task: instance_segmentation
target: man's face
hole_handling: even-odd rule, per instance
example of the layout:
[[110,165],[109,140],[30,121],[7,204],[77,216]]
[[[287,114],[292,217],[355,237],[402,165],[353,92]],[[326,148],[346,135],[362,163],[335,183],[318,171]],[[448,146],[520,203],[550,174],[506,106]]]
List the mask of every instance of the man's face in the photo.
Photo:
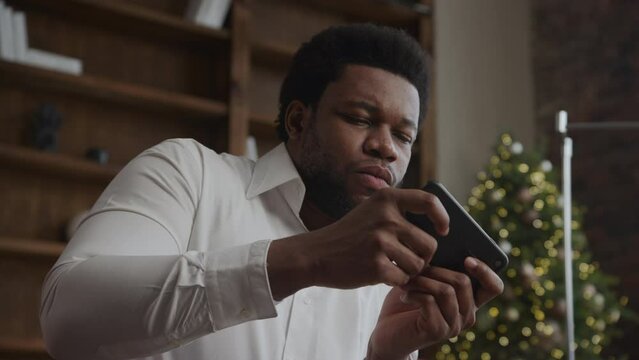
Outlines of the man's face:
[[411,147],[416,137],[420,103],[417,89],[404,78],[381,69],[360,65],[347,65],[338,80],[328,85],[314,110],[310,114],[299,136],[300,144],[298,167],[306,188],[308,198],[322,211],[333,218],[340,218],[379,189],[390,186],[397,186],[403,178],[411,156]]

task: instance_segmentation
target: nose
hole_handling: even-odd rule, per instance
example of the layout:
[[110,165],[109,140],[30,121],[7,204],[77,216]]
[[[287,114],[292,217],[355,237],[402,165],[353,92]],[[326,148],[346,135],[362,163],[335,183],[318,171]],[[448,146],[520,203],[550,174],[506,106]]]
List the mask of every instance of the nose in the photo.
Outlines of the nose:
[[369,134],[364,144],[364,152],[369,155],[375,157],[382,159],[389,163],[394,162],[397,158],[397,151],[395,147],[390,129],[383,127],[373,128]]

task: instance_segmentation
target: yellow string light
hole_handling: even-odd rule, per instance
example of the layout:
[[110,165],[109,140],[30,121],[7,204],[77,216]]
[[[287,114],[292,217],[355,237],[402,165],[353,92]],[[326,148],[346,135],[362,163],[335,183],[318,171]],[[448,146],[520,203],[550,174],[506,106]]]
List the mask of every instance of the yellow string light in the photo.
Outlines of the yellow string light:
[[508,346],[509,342],[509,339],[507,337],[503,336],[501,336],[498,341],[501,346],[504,347]]
[[564,352],[562,350],[554,348],[551,352],[551,356],[556,359],[560,359],[564,356]]
[[475,340],[476,336],[475,338],[475,333],[471,331],[468,331],[465,336],[467,340],[471,342]]
[[518,171],[522,173],[527,173],[529,170],[529,166],[527,164],[523,163],[518,166]]

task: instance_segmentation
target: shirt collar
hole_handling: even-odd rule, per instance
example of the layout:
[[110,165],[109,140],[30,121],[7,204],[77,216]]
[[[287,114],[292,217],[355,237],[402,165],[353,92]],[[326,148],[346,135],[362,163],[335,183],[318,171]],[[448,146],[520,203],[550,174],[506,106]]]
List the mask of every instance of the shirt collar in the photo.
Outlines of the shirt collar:
[[297,214],[300,211],[305,193],[305,187],[284,143],[282,143],[257,160],[253,172],[252,178],[247,190],[246,195],[247,199],[253,198],[275,188],[280,187],[284,196],[291,207]]

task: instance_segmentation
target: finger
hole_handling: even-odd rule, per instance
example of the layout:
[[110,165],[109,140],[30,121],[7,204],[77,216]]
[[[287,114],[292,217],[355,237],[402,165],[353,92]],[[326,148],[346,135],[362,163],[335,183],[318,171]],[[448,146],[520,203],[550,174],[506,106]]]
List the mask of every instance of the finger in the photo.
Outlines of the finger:
[[429,264],[437,248],[437,242],[433,236],[423,231],[419,228],[406,220],[403,220],[401,228],[397,231],[397,235],[401,242],[405,244],[409,248],[416,254],[423,259],[426,265]]
[[393,319],[392,330],[389,325],[385,330],[388,330],[384,337],[385,342],[394,345],[388,348],[401,349],[416,349],[449,338],[450,328],[439,311],[439,309],[433,296],[426,294],[420,294],[412,297],[410,306],[412,310],[399,313],[393,314]]
[[452,326],[450,320],[446,316],[438,302],[436,297],[430,294],[415,292],[408,292],[404,298],[408,304],[419,306],[421,315],[424,321],[420,329],[420,333],[425,333],[437,340],[443,340],[457,335],[461,330],[459,313],[457,319],[452,321]]
[[392,262],[385,254],[381,254],[377,259],[377,270],[379,281],[385,284],[391,286],[401,286],[406,284],[410,280],[410,276],[405,273],[404,271],[394,264]]
[[449,216],[439,199],[434,195],[425,191],[416,189],[397,189],[394,195],[397,204],[402,213],[407,211],[419,214],[425,214],[432,222],[438,233],[443,236],[447,235],[449,230]]
[[464,265],[470,276],[474,277],[479,281],[480,285],[477,292],[475,302],[478,307],[480,307],[495,297],[503,292],[504,284],[501,278],[487,265],[478,259],[471,257],[467,257],[464,262]]
[[466,329],[474,325],[476,318],[475,316],[477,308],[475,301],[471,280],[469,276],[463,273],[439,267],[428,267],[422,274],[428,277],[453,286],[457,295],[457,299],[459,304],[459,311],[463,319],[463,329]]
[[382,247],[382,251],[404,271],[410,277],[414,276],[420,273],[426,264],[425,260],[418,255],[399,241],[388,241]]
[[409,281],[403,288],[407,290],[406,299],[410,299],[413,296],[420,294],[428,294],[434,297],[441,312],[444,318],[450,327],[453,328],[457,326],[461,327],[461,321],[457,296],[454,289],[451,285],[423,276],[417,276]]

